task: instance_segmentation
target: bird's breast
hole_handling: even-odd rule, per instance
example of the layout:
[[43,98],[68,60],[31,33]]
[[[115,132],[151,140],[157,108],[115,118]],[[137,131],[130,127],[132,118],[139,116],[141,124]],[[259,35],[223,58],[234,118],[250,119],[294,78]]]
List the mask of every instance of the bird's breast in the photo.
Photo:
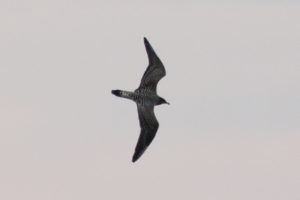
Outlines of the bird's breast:
[[156,103],[159,99],[159,97],[155,94],[154,94],[141,90],[142,91],[137,91],[135,92],[136,96],[136,99],[137,103],[155,105]]

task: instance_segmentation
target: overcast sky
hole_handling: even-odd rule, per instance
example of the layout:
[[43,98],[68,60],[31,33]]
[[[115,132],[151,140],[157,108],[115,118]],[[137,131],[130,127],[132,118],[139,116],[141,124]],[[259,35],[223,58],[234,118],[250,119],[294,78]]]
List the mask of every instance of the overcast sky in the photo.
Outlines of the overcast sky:
[[[118,1],[84,0],[21,1],[1,0],[0,6],[0,199],[11,200],[83,200],[115,199],[148,200],[156,199],[249,200],[300,200],[300,165],[300,4],[295,1],[192,1],[153,1],[146,3],[139,1]],[[156,137],[143,156],[134,164],[131,160],[140,130],[135,103],[111,95],[111,89],[135,90],[148,63],[143,41],[145,35],[166,67],[167,75],[158,84],[158,93],[172,104],[157,106],[155,112],[160,124]]]

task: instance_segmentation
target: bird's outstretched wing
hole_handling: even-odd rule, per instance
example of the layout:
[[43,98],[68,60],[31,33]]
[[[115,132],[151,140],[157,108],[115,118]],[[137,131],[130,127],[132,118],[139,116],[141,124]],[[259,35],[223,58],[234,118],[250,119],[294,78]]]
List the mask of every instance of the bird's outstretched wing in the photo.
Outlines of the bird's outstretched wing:
[[146,38],[144,38],[145,47],[148,55],[149,64],[141,80],[141,82],[139,88],[145,88],[150,89],[155,92],[156,92],[156,86],[160,79],[166,75],[166,72],[164,67],[158,56],[157,56],[152,47]]
[[146,106],[146,105],[137,104],[138,109],[138,113],[141,130],[139,138],[136,146],[134,156],[133,154],[132,162],[135,162],[145,151],[152,141],[155,136],[159,126],[159,124],[154,114],[154,105],[150,105]]

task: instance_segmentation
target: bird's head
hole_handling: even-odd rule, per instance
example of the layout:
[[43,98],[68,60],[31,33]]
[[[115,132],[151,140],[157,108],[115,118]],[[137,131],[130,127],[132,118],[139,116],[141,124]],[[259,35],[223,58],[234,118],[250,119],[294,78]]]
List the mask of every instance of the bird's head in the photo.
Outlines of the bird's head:
[[169,103],[164,99],[160,97],[158,103],[155,105],[167,104],[171,104]]

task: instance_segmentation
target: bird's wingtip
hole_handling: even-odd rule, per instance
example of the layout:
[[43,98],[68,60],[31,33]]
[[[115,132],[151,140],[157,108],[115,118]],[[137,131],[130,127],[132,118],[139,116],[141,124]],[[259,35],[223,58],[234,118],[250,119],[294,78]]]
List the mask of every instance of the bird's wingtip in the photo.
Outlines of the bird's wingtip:
[[144,152],[144,149],[142,152],[138,151],[135,151],[135,152],[132,158],[132,162],[134,162],[138,160]]
[[149,43],[146,37],[144,37],[144,41],[145,45],[147,43]]
[[136,153],[132,158],[132,162],[134,163],[138,158],[136,155]]

